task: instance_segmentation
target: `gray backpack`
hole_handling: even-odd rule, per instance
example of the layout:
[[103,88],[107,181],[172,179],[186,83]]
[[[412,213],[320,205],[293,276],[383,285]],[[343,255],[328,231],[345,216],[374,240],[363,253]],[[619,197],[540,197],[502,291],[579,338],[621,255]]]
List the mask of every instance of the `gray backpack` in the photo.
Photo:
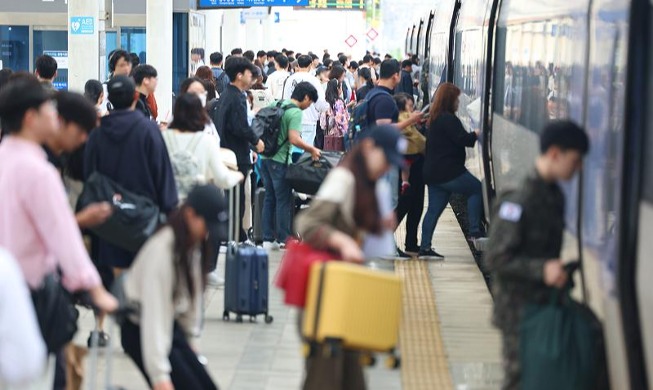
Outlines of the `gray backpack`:
[[204,174],[201,169],[199,162],[195,154],[195,150],[204,136],[204,132],[198,132],[190,142],[187,148],[182,150],[179,146],[176,137],[173,135],[171,130],[163,132],[165,142],[167,146],[175,179],[178,196],[180,203],[184,201],[192,188],[196,185],[203,183],[204,179]]

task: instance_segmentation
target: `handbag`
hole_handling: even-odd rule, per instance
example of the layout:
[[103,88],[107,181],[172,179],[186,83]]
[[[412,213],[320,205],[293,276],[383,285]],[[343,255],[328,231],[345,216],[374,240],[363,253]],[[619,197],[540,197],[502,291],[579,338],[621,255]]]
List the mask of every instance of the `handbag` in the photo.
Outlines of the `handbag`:
[[52,273],[45,276],[40,287],[31,291],[31,295],[40,330],[49,353],[57,353],[67,344],[72,340],[77,330],[77,326],[78,312],[72,303],[71,296],[61,285],[59,277],[56,273]]
[[602,376],[607,370],[602,328],[601,324],[590,308],[572,299],[569,293],[571,289],[568,285],[564,290],[555,289],[551,294],[549,302],[544,304],[529,304],[525,307],[520,328],[520,359],[522,368],[521,383],[523,389],[534,390],[556,389],[565,390],[590,390],[606,388],[607,379]]
[[311,265],[316,262],[324,262],[337,259],[338,256],[330,252],[317,250],[305,243],[294,240],[288,240],[285,254],[282,261],[276,280],[275,285],[285,292],[284,302],[288,305],[297,307],[304,308],[306,299],[306,295]]
[[344,152],[344,137],[340,135],[324,135],[324,151],[340,152]]
[[288,166],[286,174],[286,179],[290,185],[296,192],[311,195],[315,195],[318,191],[322,183],[328,174],[340,161],[343,155],[342,153],[332,152],[323,152],[318,160],[314,161],[310,153],[304,153],[297,162]]
[[114,245],[131,252],[137,252],[149,237],[155,232],[162,220],[158,206],[150,199],[128,190],[107,176],[95,171],[90,175],[78,200],[77,211],[81,210],[93,203],[102,202],[107,202],[113,205],[113,214],[102,224],[89,229],[100,238]]

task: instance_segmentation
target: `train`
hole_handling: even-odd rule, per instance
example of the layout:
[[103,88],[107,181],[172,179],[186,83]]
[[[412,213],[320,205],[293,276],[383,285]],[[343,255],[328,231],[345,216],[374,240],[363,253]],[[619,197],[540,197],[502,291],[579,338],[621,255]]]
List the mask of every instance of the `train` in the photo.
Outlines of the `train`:
[[653,2],[645,0],[441,0],[427,15],[423,15],[406,31],[405,54],[417,56],[421,64],[420,87],[425,105],[442,82],[452,82],[461,89],[459,117],[469,130],[481,129],[480,143],[468,152],[467,167],[482,181],[486,217],[498,194],[517,185],[533,168],[534,157],[539,153],[539,132],[549,120],[570,119],[584,127],[589,135],[591,146],[582,170],[571,182],[562,184],[567,202],[564,259],[579,259],[582,265],[574,295],[591,307],[603,323],[611,389],[653,389],[653,284],[647,279],[653,275],[653,185],[653,51],[651,44],[653,33]]

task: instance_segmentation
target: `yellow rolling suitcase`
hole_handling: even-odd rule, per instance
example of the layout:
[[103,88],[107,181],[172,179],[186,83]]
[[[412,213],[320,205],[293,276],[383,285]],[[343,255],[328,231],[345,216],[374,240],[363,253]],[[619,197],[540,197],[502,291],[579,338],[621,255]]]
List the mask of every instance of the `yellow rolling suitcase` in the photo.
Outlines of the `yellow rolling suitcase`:
[[369,269],[362,266],[340,261],[333,261],[324,263],[315,263],[311,269],[303,325],[303,336],[309,340],[320,343],[331,341],[339,341],[343,347],[356,350],[393,353],[398,340],[398,333],[402,308],[402,280],[393,273]]

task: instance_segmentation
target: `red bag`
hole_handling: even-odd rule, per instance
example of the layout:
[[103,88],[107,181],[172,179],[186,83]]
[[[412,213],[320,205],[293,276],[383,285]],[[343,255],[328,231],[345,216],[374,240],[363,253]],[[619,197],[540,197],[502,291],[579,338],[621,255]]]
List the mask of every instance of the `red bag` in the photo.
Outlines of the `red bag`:
[[306,299],[307,286],[311,265],[316,262],[323,262],[335,260],[336,256],[332,253],[327,251],[320,251],[313,248],[309,245],[295,240],[289,240],[287,243],[286,253],[283,258],[275,283],[277,287],[285,291],[285,297],[284,302],[288,305],[304,308]]
[[324,151],[328,151],[341,152],[345,150],[344,145],[344,137],[336,135],[324,135]]

